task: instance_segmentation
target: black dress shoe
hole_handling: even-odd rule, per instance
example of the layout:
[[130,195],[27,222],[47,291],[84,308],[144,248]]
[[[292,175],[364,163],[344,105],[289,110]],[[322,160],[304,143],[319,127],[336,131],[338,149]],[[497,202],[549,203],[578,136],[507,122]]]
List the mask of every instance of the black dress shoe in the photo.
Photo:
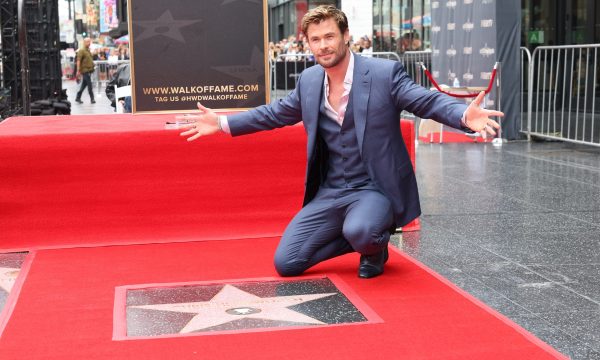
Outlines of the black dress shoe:
[[96,102],[93,98],[91,101],[91,104],[95,104]]
[[382,274],[384,270],[384,265],[387,261],[389,257],[387,245],[383,250],[376,254],[370,255],[361,255],[360,259],[360,263],[358,273],[359,278],[370,278],[375,277]]
[[76,102],[80,104],[83,104],[83,100],[82,102],[81,99],[75,99],[75,103]]

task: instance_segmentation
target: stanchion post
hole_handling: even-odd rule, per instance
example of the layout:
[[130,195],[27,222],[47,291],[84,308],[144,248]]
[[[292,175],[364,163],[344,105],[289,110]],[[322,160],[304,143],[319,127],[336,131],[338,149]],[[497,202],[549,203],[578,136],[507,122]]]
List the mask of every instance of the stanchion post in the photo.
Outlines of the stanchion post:
[[[497,100],[497,105],[498,103],[497,110],[502,112],[502,87],[501,83],[502,73],[502,67],[501,62],[497,62],[496,78]],[[492,144],[497,146],[501,146],[506,141],[502,137],[502,126],[498,129],[497,137],[492,140]],[[498,122],[502,125],[502,119],[498,117]]]
[[[527,111],[527,140],[531,142],[531,134],[532,116],[533,94],[533,84],[534,62],[534,56],[529,56],[528,73],[528,88]],[[566,50],[565,52],[565,60],[566,58]],[[564,95],[564,89],[563,91],[563,97]],[[565,64],[566,66],[566,61]]]

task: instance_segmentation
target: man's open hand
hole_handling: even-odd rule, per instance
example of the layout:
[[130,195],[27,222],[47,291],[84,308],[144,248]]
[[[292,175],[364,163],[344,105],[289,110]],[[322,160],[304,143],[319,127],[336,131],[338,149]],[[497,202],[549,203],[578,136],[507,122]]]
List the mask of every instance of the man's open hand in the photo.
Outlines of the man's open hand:
[[182,136],[189,136],[187,140],[192,141],[197,139],[202,136],[212,135],[220,131],[218,115],[210,109],[203,106],[198,101],[197,106],[200,111],[200,114],[188,114],[176,117],[177,120],[186,120],[191,122],[182,126],[186,131],[179,134]]
[[473,131],[478,132],[485,138],[487,135],[496,136],[496,130],[500,129],[500,125],[489,117],[494,116],[501,117],[505,114],[499,111],[481,109],[480,105],[484,98],[485,92],[482,91],[471,104],[470,104],[465,112],[465,123],[467,127]]

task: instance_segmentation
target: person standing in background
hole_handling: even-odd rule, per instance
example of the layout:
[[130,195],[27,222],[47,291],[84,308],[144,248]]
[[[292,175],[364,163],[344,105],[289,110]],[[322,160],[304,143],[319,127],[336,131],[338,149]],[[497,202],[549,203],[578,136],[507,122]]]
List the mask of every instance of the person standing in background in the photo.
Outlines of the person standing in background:
[[91,38],[85,38],[83,44],[84,46],[78,50],[76,58],[77,68],[77,79],[80,80],[81,78],[81,85],[79,90],[77,93],[75,101],[80,104],[82,104],[81,95],[87,86],[91,102],[93,104],[95,103],[91,78],[91,75],[94,71],[95,67],[90,49],[91,42]]

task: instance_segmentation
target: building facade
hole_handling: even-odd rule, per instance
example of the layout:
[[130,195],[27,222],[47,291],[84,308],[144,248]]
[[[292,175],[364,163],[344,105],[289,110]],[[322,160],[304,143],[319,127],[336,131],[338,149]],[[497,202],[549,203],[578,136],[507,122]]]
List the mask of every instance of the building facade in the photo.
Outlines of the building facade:
[[270,41],[276,42],[293,35],[298,36],[300,32],[301,20],[304,14],[310,9],[322,4],[329,4],[340,7],[340,0],[269,0],[269,37]]
[[401,52],[400,40],[403,35],[408,33],[412,33],[413,37],[421,39],[421,46],[415,50],[429,49],[431,46],[431,0],[373,0],[373,45],[374,51],[384,51]]
[[[521,45],[533,50],[536,46],[547,45],[563,45],[600,43],[600,3],[596,0],[521,0],[521,6],[522,12]],[[400,52],[398,38],[407,33],[412,33],[422,40],[420,50],[431,49],[431,12],[432,0],[373,0],[373,45],[375,51],[389,51]],[[447,0],[438,0],[443,5]]]
[[600,43],[600,2],[592,0],[522,0],[522,45],[531,48],[541,45],[559,45],[582,44]]

